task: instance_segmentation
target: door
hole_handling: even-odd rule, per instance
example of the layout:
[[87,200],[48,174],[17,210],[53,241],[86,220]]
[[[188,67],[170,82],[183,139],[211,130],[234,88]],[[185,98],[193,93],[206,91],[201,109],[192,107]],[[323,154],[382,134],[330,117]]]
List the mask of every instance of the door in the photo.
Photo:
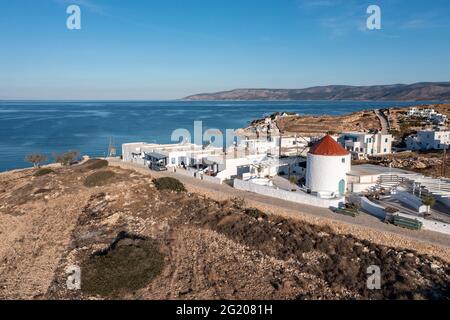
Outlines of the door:
[[342,179],[339,183],[339,192],[340,194],[344,194],[345,192],[345,180]]

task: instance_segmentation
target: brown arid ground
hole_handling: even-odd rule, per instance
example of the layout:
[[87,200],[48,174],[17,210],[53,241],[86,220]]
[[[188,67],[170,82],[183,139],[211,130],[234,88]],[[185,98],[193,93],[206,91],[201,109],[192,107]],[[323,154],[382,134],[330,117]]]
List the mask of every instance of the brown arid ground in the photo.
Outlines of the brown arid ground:
[[340,116],[301,116],[297,117],[293,116],[280,118],[277,122],[278,127],[283,134],[294,134],[298,133],[306,136],[329,133],[338,133],[346,131],[380,130],[381,130],[381,124],[379,119],[373,110],[367,110]]
[[[371,109],[338,116],[320,115],[307,115],[280,117],[275,121],[281,133],[287,135],[300,134],[304,136],[311,136],[329,133],[339,133],[351,131],[359,131],[382,130],[381,122],[375,111]],[[429,105],[412,105],[409,107],[400,107],[380,110],[389,122],[391,132],[398,137],[404,136],[412,133],[417,130],[422,128],[426,123],[417,119],[407,117],[407,113],[410,107],[416,107],[420,109],[432,108],[438,112],[447,115],[450,119],[450,104],[433,104]],[[260,119],[252,122],[252,124],[249,128],[242,130],[243,134],[251,135],[251,127],[264,126],[264,119]]]
[[[448,247],[433,251],[407,249],[395,242],[385,245],[346,232],[337,224],[320,224],[249,208],[241,199],[214,200],[198,193],[157,190],[151,176],[115,167],[89,168],[86,164],[74,167],[54,168],[52,173],[36,177],[32,169],[0,174],[0,299],[291,299],[449,299],[450,255]],[[370,290],[366,288],[367,270],[369,265],[378,265],[382,270],[382,290]],[[67,290],[67,268],[74,265],[81,267],[81,290]],[[91,175],[89,186],[84,181]]]

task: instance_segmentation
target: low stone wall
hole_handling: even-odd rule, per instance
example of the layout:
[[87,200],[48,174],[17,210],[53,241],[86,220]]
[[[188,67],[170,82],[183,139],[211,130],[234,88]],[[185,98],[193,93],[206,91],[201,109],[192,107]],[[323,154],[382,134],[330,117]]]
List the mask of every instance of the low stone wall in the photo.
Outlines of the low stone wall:
[[345,203],[345,198],[335,199],[323,199],[301,192],[303,191],[296,192],[292,192],[265,186],[258,185],[253,183],[249,181],[245,181],[238,179],[234,179],[233,187],[239,190],[247,191],[267,196],[281,199],[293,202],[319,207],[326,208],[336,208],[340,205]]

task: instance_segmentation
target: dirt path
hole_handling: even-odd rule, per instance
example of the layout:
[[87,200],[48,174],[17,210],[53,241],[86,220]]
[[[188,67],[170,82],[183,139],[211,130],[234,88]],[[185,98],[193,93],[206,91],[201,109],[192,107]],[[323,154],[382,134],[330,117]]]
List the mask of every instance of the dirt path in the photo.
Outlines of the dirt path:
[[424,252],[447,256],[450,256],[449,250],[450,246],[450,236],[438,233],[423,230],[419,232],[400,228],[395,226],[384,223],[372,216],[364,213],[355,218],[335,214],[331,210],[327,209],[304,205],[299,204],[279,199],[248,192],[243,192],[226,185],[215,184],[172,172],[155,172],[137,164],[125,163],[117,159],[108,159],[111,165],[134,170],[143,174],[150,175],[157,177],[170,176],[178,179],[185,184],[189,191],[205,195],[213,199],[221,201],[235,197],[243,197],[248,206],[253,206],[270,213],[301,220],[311,223],[322,225],[324,224],[332,226],[339,233],[350,233],[363,239],[369,240],[379,244],[388,245],[397,245],[402,247],[409,248]]

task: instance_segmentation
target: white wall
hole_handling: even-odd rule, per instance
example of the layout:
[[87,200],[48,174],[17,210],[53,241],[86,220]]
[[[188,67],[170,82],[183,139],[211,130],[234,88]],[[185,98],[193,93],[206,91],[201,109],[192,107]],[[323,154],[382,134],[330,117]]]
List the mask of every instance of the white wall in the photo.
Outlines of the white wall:
[[295,192],[291,192],[283,190],[265,186],[258,185],[249,181],[244,181],[239,179],[235,179],[233,185],[236,189],[260,194],[289,201],[324,208],[339,207],[339,205],[345,203],[345,198],[343,197],[339,199],[322,199],[305,193],[301,191]]

